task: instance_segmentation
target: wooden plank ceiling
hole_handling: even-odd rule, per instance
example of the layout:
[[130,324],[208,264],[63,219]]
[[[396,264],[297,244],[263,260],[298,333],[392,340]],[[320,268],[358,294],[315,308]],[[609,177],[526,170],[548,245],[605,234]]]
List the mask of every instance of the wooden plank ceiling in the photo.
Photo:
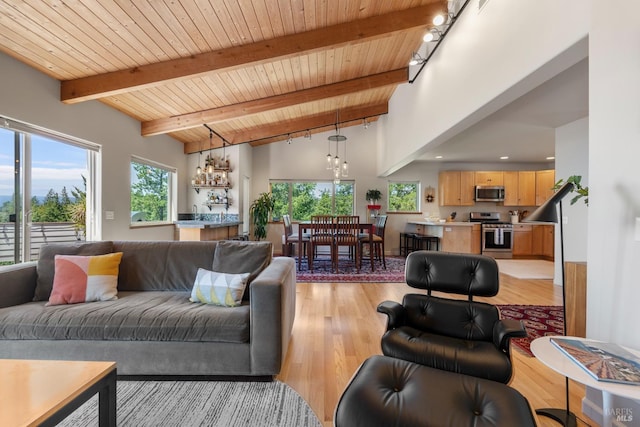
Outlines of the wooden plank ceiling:
[[[140,121],[142,135],[168,134],[184,144],[186,154],[209,148],[209,126],[232,144],[248,142],[257,145],[335,128],[337,110],[342,127],[362,124],[364,118],[371,122],[387,112],[387,104],[397,85],[408,81],[407,63],[437,13],[446,12],[447,0],[123,0],[0,0],[0,50],[60,81],[62,102],[70,103],[98,100]],[[214,137],[212,148],[220,146],[223,141]]]

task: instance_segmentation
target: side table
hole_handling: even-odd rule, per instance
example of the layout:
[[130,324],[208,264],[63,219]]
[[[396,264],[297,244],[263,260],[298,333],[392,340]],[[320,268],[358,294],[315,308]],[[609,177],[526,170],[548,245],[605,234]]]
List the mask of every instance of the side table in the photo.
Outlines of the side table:
[[[592,388],[597,389],[602,391],[603,401],[603,416],[605,426],[612,426],[615,419],[614,411],[612,409],[611,395],[615,395],[636,400],[640,400],[640,386],[638,385],[616,383],[596,380],[554,345],[550,340],[554,337],[546,336],[534,340],[531,344],[531,350],[535,357],[550,368],[566,377]],[[626,348],[625,349],[640,357],[640,351]],[[584,338],[574,337],[557,337],[584,341]]]

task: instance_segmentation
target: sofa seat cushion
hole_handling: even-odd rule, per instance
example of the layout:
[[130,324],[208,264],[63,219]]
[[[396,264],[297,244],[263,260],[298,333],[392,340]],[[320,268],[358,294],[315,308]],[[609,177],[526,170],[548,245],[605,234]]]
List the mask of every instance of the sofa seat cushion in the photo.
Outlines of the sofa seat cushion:
[[118,292],[118,300],[55,306],[45,306],[45,302],[33,302],[17,306],[0,309],[0,339],[29,340],[101,340],[124,341],[173,341],[245,343],[249,341],[250,333],[250,313],[248,304],[232,308],[201,304],[195,304],[189,301],[190,292],[146,291],[144,292]]

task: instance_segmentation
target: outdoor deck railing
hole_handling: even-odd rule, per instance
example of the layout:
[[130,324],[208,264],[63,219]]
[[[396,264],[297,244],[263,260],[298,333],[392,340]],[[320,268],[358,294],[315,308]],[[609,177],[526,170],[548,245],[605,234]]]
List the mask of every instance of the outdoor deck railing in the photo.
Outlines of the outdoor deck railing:
[[[73,223],[66,222],[54,223],[46,222],[48,223],[32,223],[30,237],[31,244],[30,255],[30,260],[37,260],[40,249],[44,244],[51,243],[72,243],[80,240],[84,240],[84,234],[76,231]],[[0,223],[0,263],[14,263],[15,230],[15,223]]]

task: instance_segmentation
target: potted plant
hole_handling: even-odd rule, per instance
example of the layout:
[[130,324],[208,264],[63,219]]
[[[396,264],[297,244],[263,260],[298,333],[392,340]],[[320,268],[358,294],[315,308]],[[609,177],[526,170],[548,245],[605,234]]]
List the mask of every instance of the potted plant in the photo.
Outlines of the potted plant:
[[270,215],[274,208],[274,201],[270,193],[261,193],[259,197],[254,201],[250,207],[250,214],[252,223],[254,228],[253,233],[255,240],[261,240],[267,237],[267,227]]
[[[581,186],[581,175],[573,175],[567,178],[566,182],[570,182],[574,184],[572,191],[578,193],[571,200],[570,204],[572,205],[576,203],[580,199],[584,197],[584,204],[588,205],[589,188]],[[558,180],[553,188],[554,190],[558,189],[565,183],[563,179]]]
[[374,205],[377,205],[379,200],[382,198],[382,193],[378,190],[374,189],[372,190],[367,190],[367,194],[366,197],[368,202]]

